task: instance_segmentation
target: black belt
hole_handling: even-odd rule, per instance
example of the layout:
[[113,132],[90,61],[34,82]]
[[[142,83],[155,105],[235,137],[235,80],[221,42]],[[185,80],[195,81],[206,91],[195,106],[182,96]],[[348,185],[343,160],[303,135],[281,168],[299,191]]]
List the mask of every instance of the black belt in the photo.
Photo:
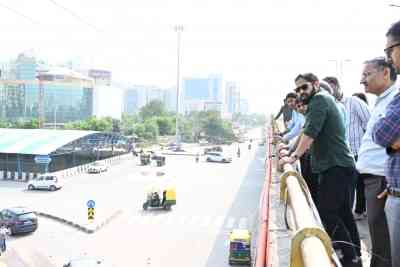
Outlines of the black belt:
[[390,187],[388,189],[388,194],[392,196],[400,198],[400,189],[396,188]]

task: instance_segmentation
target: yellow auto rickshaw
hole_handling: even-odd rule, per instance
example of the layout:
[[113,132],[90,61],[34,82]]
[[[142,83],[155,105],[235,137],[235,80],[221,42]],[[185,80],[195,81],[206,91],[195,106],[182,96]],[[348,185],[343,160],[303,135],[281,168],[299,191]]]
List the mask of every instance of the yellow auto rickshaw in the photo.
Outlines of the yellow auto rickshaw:
[[162,208],[166,210],[170,210],[173,205],[176,205],[176,192],[175,187],[171,186],[153,186],[148,190],[147,195],[146,201],[143,204],[143,210],[147,210],[149,207],[154,208]]
[[235,229],[230,232],[229,237],[230,244],[229,247],[229,264],[231,265],[235,264],[246,265],[251,265],[251,234],[248,230],[242,229]]

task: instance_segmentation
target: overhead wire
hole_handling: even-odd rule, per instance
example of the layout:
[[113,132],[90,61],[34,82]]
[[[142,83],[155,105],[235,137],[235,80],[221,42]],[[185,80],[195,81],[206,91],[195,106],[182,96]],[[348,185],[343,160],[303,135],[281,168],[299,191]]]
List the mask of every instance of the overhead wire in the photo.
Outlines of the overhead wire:
[[59,8],[70,14],[73,17],[82,23],[96,31],[101,33],[104,31],[102,30],[93,24],[88,22],[88,21],[84,19],[79,15],[70,9],[60,4],[54,0],[47,0],[49,1],[54,5]]
[[8,6],[0,2],[0,7],[2,7],[19,16],[22,17],[27,20],[35,24],[39,24],[41,23],[24,14],[15,9]]

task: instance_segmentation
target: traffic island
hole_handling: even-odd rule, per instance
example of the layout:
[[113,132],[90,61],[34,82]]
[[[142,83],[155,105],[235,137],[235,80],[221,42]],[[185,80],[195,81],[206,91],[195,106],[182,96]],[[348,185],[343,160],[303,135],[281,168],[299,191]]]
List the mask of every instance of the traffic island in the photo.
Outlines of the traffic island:
[[66,219],[62,217],[45,212],[39,211],[35,211],[35,213],[39,216],[45,217],[65,224],[75,228],[83,232],[90,234],[94,233],[98,231],[108,224],[122,213],[122,210],[117,210],[103,220],[98,220],[95,222],[83,224],[72,220]]

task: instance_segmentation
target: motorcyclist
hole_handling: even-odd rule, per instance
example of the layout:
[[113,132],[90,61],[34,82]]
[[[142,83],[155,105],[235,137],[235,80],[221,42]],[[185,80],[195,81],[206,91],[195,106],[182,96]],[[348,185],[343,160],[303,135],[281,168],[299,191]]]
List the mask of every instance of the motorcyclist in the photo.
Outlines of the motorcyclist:
[[196,156],[196,157],[195,159],[197,164],[199,161],[199,153],[197,153]]

